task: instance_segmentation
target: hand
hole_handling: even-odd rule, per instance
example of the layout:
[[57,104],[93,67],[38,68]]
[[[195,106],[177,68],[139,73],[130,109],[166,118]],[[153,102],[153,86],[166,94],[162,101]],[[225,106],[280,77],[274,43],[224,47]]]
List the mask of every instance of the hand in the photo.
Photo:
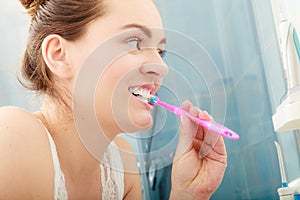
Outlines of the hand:
[[[227,157],[225,145],[222,137],[216,134],[211,133],[185,116],[181,116],[181,122],[180,133],[178,145],[176,152],[172,169],[172,189],[170,199],[209,199],[219,186],[222,181],[227,164]],[[207,113],[195,107],[190,102],[186,101],[181,105],[183,109],[189,112],[194,116],[202,119],[213,120]]]

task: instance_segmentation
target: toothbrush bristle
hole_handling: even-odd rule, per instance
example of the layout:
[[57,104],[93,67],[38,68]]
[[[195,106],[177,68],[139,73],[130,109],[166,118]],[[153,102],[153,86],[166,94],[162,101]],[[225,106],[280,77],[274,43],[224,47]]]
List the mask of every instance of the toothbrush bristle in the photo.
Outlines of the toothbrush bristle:
[[148,103],[152,104],[156,104],[157,102],[157,98],[155,96],[151,95],[149,95],[147,101],[148,99]]

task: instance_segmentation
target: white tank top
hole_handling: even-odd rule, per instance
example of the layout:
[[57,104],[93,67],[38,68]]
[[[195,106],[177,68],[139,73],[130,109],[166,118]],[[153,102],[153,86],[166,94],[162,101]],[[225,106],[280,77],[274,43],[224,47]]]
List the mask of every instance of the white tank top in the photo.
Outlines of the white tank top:
[[[102,200],[119,200],[123,199],[124,193],[124,177],[123,166],[121,158],[120,153],[114,142],[111,142],[106,151],[104,155],[104,158],[100,165],[101,177],[101,182],[103,191],[102,192]],[[47,132],[51,149],[55,175],[54,176],[54,200],[67,200],[68,196],[65,184],[65,180],[64,175],[60,168],[60,165],[57,153],[55,144],[50,134],[46,128]]]

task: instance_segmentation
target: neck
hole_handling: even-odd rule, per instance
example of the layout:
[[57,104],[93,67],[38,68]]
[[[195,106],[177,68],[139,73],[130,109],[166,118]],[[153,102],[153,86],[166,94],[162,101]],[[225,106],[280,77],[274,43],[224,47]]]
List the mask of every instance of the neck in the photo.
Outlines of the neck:
[[[90,147],[84,143],[83,143],[80,137],[80,134],[89,134],[87,133],[82,133],[78,134],[74,120],[72,116],[72,112],[64,111],[62,107],[50,101],[46,98],[40,112],[35,114],[42,120],[44,124],[47,128],[51,135],[55,143],[58,154],[60,161],[61,169],[64,171],[65,175],[69,175],[72,177],[85,176],[85,173],[90,173],[99,170],[99,161],[95,158],[92,155],[87,149]],[[100,141],[101,149],[106,149],[108,144],[108,143],[102,144],[104,143]],[[101,159],[104,152],[103,150],[101,157]]]

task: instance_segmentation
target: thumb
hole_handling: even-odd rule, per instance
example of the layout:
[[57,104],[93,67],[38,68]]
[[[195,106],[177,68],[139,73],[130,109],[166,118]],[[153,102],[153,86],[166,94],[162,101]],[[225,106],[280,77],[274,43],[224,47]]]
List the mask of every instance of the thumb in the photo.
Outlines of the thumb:
[[[179,158],[180,157],[191,150],[192,146],[193,140],[197,131],[197,125],[190,120],[187,116],[183,115],[180,118],[180,128],[178,144],[177,149],[175,155],[175,159]],[[192,107],[191,103],[187,102],[184,102],[182,105],[182,109],[186,110],[187,112]]]

